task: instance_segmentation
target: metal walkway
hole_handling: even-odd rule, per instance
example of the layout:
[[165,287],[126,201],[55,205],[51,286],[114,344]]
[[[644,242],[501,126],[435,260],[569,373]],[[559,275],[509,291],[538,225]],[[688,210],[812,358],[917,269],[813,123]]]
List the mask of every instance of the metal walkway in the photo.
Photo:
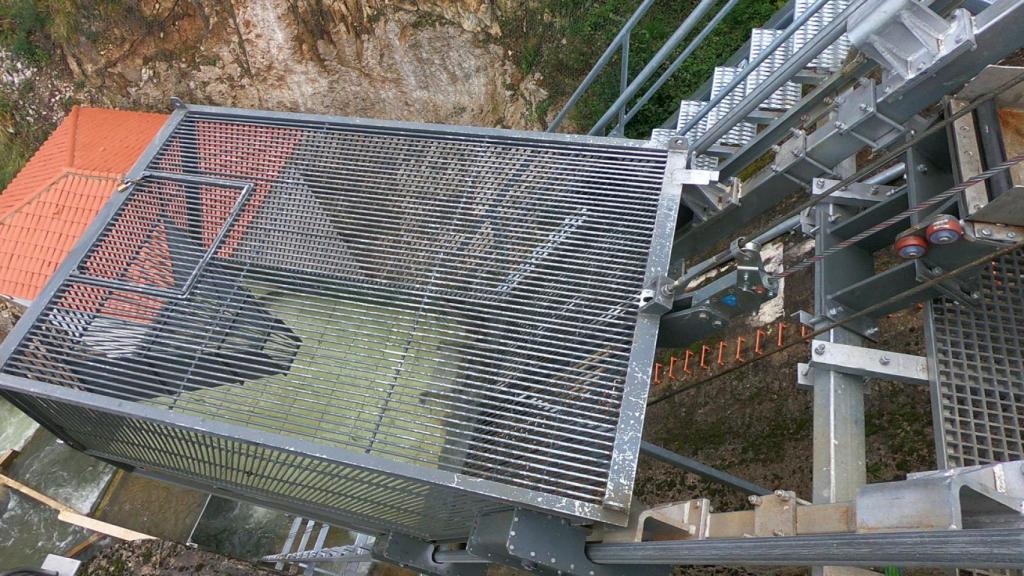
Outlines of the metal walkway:
[[948,468],[1024,459],[1024,294],[1024,251],[1019,251],[993,262],[979,277],[980,304],[975,307],[946,298],[934,300],[930,306],[929,321],[932,365],[929,372],[935,375],[932,390],[937,455],[940,465]]

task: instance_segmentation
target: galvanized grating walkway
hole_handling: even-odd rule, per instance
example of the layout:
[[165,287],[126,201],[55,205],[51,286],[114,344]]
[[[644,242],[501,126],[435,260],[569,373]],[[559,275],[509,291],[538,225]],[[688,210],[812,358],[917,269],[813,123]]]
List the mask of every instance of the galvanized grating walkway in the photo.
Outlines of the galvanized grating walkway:
[[1024,459],[1024,250],[994,261],[980,276],[981,305],[977,308],[939,298],[931,304],[932,339],[935,359],[932,371],[936,379],[932,388],[933,404],[936,415],[936,432],[938,464],[948,468]]

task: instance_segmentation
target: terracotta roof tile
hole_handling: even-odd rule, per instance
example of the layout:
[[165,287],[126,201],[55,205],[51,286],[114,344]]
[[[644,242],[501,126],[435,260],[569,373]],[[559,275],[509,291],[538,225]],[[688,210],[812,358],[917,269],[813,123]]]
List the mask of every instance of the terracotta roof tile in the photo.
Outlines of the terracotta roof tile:
[[24,299],[33,299],[69,251],[166,120],[167,116],[158,114],[75,107],[0,195],[0,293]]

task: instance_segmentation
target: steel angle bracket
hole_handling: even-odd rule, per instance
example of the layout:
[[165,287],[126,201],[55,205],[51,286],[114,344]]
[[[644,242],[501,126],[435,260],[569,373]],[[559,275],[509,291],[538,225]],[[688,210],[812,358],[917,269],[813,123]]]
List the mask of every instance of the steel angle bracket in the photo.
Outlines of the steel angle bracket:
[[467,544],[469,554],[488,560],[546,575],[563,574],[577,576],[667,576],[671,567],[665,566],[603,565],[593,563],[585,553],[587,533],[584,529],[570,524],[567,520],[524,509],[515,509],[479,515]]
[[855,501],[856,532],[881,532],[905,530],[951,530],[985,528],[1024,528],[1024,460],[910,474],[905,481],[870,484],[860,488]]
[[373,559],[387,562],[407,568],[411,568],[420,573],[435,576],[484,576],[488,565],[484,563],[439,564],[433,560],[433,554],[436,546],[432,543],[398,533],[389,533],[376,539],[371,550],[371,555]]

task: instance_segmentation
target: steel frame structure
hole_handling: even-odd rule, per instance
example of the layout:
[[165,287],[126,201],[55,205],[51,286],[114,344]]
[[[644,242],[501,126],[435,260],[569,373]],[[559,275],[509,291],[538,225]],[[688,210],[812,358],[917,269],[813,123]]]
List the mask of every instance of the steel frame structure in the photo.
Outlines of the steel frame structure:
[[[1022,69],[999,72],[989,68],[1023,46],[1024,0],[999,0],[967,4],[905,0],[822,1],[787,5],[766,25],[769,30],[725,63],[729,68],[684,102],[673,127],[652,136],[651,146],[666,153],[651,250],[637,304],[641,331],[633,341],[631,400],[622,410],[615,450],[628,460],[600,506],[484,482],[459,487],[484,501],[471,505],[473,521],[464,531],[429,535],[262,493],[234,493],[342,525],[358,523],[376,534],[372,557],[438,576],[474,576],[495,562],[546,575],[602,576],[663,574],[674,564],[805,565],[827,573],[834,567],[926,566],[999,569],[1024,567],[1024,397],[1019,319],[1024,225],[1024,151],[1010,149],[999,134],[996,104],[1021,103]],[[772,295],[773,283],[758,261],[759,245],[799,225],[814,241],[815,255],[777,277],[814,265],[814,309],[804,320],[813,327],[810,362],[798,368],[797,383],[813,392],[813,493],[809,503],[784,490],[771,491],[641,442],[645,372],[653,353],[657,324],[706,322],[708,333],[723,327],[723,318],[712,314],[676,314],[689,308],[711,311],[710,298]],[[0,385],[16,404],[74,446],[90,450],[61,430],[81,410],[204,432],[221,440],[242,437],[246,445],[302,454],[451,488],[466,480],[437,473],[429,477],[400,463],[386,463],[297,439],[259,433],[114,400],[25,378],[4,376]],[[863,402],[867,377],[932,386],[940,471],[912,473],[903,481],[867,485]],[[555,121],[552,130],[617,51],[622,51],[622,91],[591,132],[600,134],[617,118],[616,134],[692,51],[691,46],[656,80],[655,73],[691,33],[700,41],[722,20],[716,16],[698,33],[695,26],[715,5],[703,1],[634,80],[625,75],[630,31],[652,3],[644,0]],[[629,502],[635,457],[640,451],[746,492],[753,509],[716,514],[706,498],[649,507]],[[867,348],[880,335],[876,318],[918,302],[929,305],[927,358]],[[99,223],[0,350],[0,357],[9,358],[60,285],[103,229]],[[782,212],[781,204],[804,193],[809,198],[747,244],[738,236],[757,217]],[[713,289],[685,293],[690,280],[735,260],[738,269]],[[877,272],[879,251],[894,246],[928,246],[927,252]],[[138,179],[187,112],[179,110],[129,178]],[[804,84],[804,94],[790,110],[765,109],[765,103],[793,83]],[[300,555],[304,562],[343,558],[354,550],[324,549]],[[612,142],[598,136],[549,136],[555,141],[600,146]],[[474,137],[537,139],[538,135],[471,129]],[[209,481],[163,470],[159,476],[206,489]],[[769,163],[740,186],[736,177],[767,154]],[[396,129],[466,134],[462,129],[385,124]],[[835,56],[848,42],[858,51],[836,70]],[[883,158],[862,168],[856,158],[866,149]],[[958,234],[954,242],[932,230],[940,221]],[[731,239],[730,250],[706,256],[711,245]],[[283,120],[322,121],[317,116],[279,115]],[[735,3],[726,1],[718,15],[724,17]],[[692,168],[715,162],[717,171]],[[238,119],[256,113],[227,111]],[[784,45],[791,57],[775,57]],[[652,79],[654,86],[632,102]],[[225,112],[193,106],[189,111]]]

